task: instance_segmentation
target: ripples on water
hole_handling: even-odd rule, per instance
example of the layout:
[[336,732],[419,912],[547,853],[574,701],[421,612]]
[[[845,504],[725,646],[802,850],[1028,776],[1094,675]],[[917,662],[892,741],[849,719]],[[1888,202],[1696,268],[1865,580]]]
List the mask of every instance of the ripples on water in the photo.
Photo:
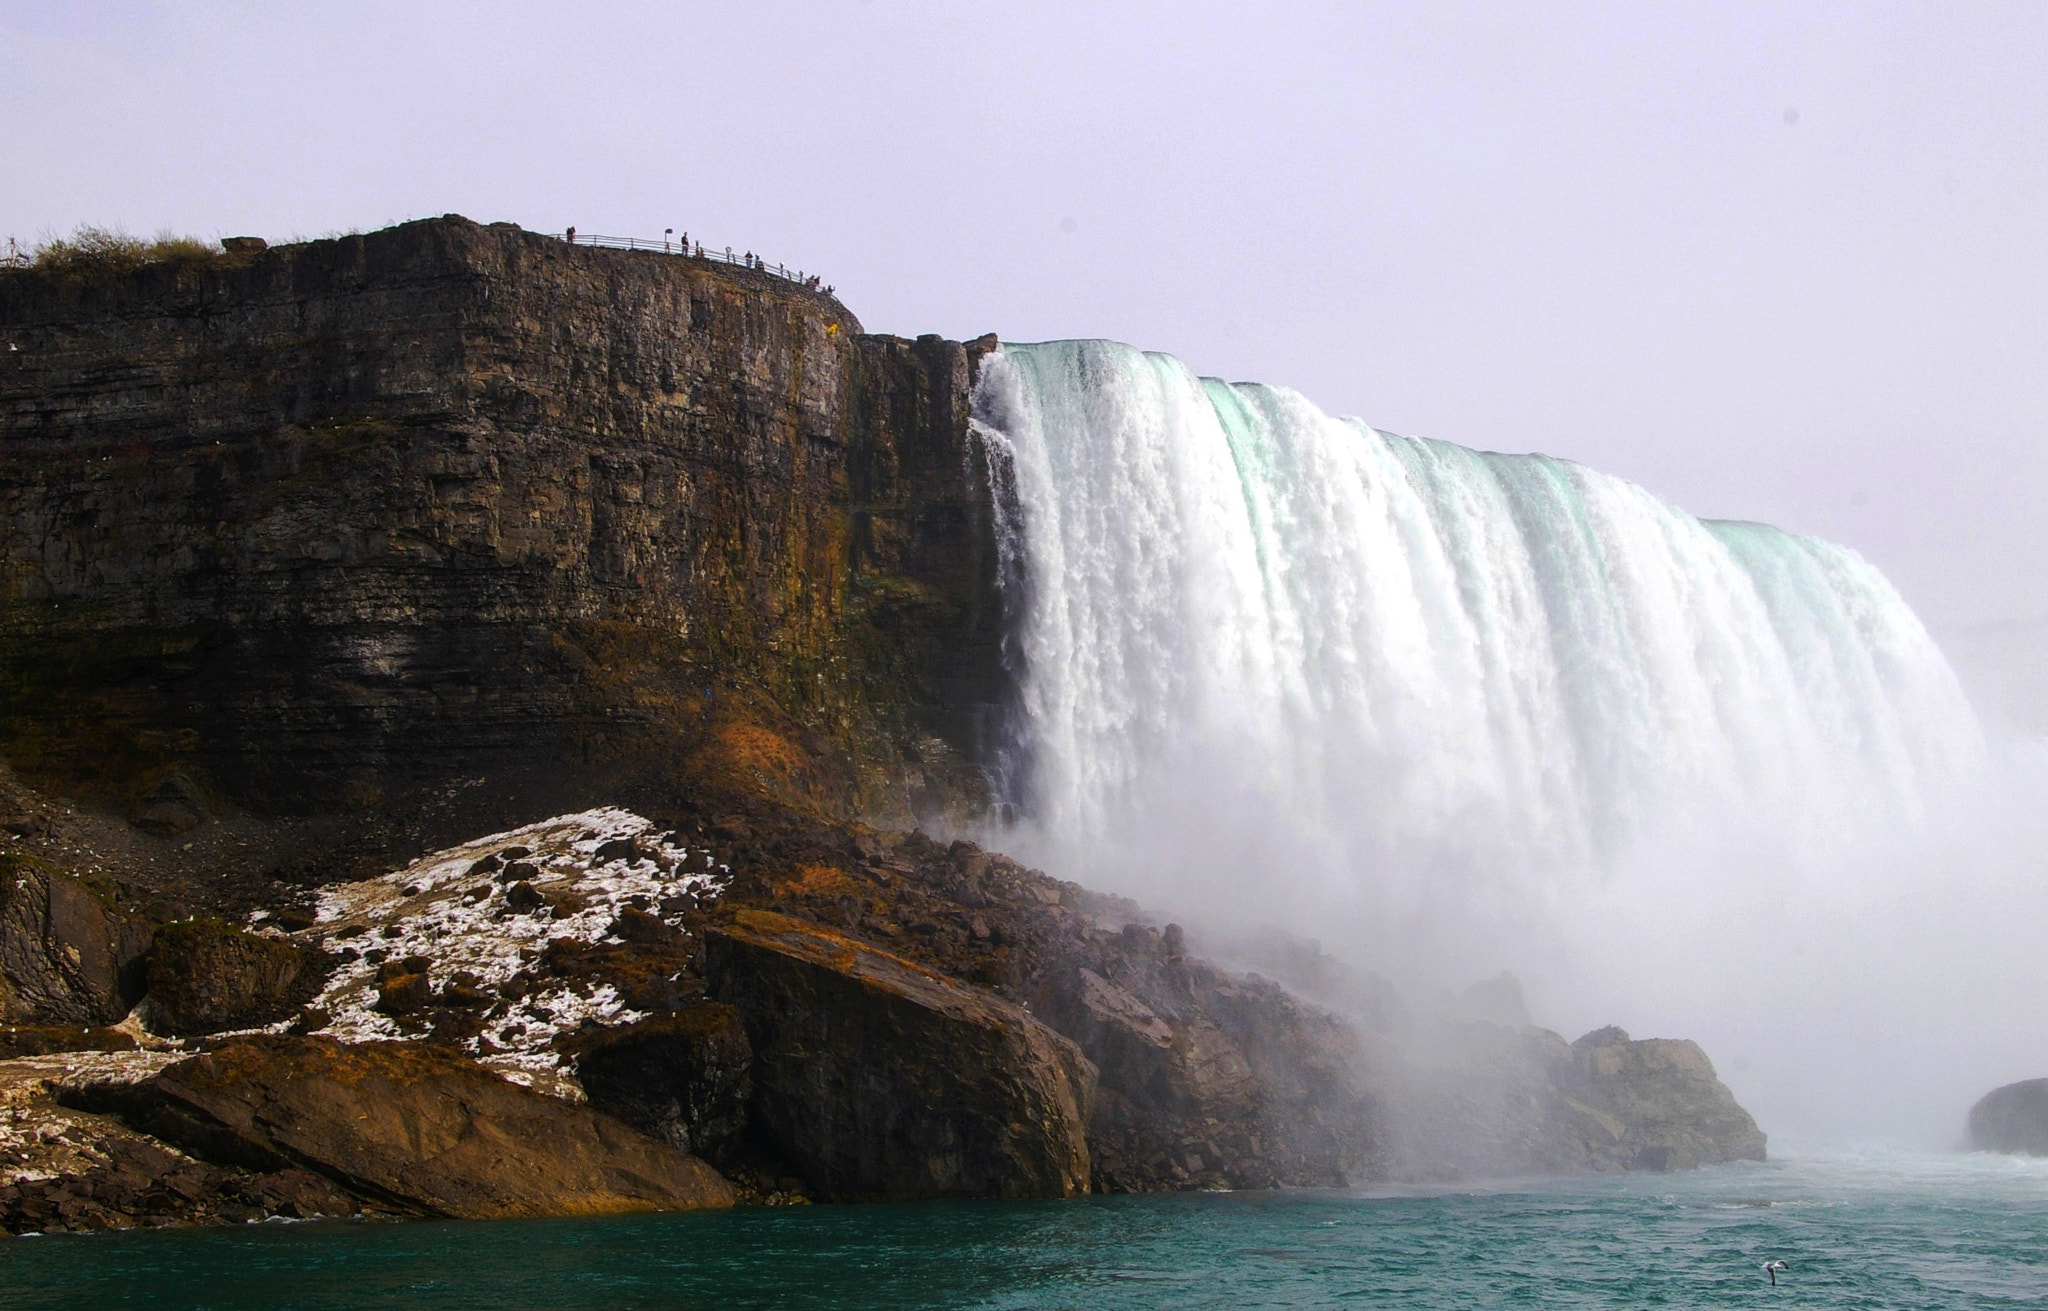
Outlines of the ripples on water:
[[[1721,1167],[1691,1174],[1545,1181],[1432,1193],[1183,1195],[1032,1204],[962,1203],[799,1208],[583,1221],[302,1225],[0,1241],[0,1304],[13,1311],[64,1307],[354,1308],[949,1308],[1588,1307],[2048,1307],[2048,1162],[1972,1156],[1878,1156]],[[1773,1290],[1758,1267],[1774,1256],[1792,1266]]]

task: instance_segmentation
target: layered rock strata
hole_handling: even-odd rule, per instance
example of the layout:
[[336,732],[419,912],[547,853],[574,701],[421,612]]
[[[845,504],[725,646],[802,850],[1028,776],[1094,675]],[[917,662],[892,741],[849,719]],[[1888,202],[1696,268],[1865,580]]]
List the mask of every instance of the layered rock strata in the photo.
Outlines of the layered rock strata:
[[71,1094],[88,1110],[116,1109],[135,1127],[204,1158],[270,1172],[298,1169],[321,1175],[351,1193],[402,1211],[460,1218],[593,1214],[730,1206],[732,1190],[713,1169],[683,1151],[647,1138],[612,1119],[511,1083],[441,1046],[413,1043],[340,1044],[320,1037],[264,1037],[233,1040],[110,1093],[88,1086]]
[[123,806],[145,830],[173,838],[205,821],[211,801],[268,813],[365,812],[385,820],[456,780],[491,778],[450,823],[499,828],[524,806],[596,800],[595,782],[659,793],[738,782],[842,814],[974,809],[984,798],[976,759],[1001,700],[1000,622],[986,504],[965,420],[977,345],[868,336],[837,300],[770,274],[692,259],[579,248],[509,226],[449,218],[216,260],[106,272],[6,270],[0,280],[0,712],[7,759],[30,779]]

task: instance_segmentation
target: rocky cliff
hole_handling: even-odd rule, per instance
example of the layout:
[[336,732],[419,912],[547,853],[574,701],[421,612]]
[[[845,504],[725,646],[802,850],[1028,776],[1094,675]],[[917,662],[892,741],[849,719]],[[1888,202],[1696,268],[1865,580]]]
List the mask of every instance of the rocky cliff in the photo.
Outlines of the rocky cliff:
[[346,238],[142,269],[8,271],[0,285],[0,709],[7,759],[27,782],[125,808],[143,826],[176,835],[222,803],[266,814],[357,813],[388,819],[466,779],[490,779],[448,836],[637,787],[643,793],[740,781],[831,812],[904,816],[976,809],[984,797],[974,761],[1002,698],[987,516],[964,421],[978,345],[871,337],[835,298],[763,271],[685,258],[581,248],[517,229],[449,217]]

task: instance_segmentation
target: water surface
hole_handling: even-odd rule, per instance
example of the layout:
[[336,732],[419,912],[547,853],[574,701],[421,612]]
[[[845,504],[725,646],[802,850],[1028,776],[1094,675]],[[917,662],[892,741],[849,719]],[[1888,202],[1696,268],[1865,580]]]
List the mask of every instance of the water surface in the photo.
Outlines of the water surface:
[[[580,1221],[388,1224],[322,1223],[0,1241],[0,1302],[11,1311],[88,1307],[295,1308],[927,1308],[1628,1307],[2048,1308],[2048,1163],[1987,1157],[1882,1156],[1727,1166],[1685,1175],[1554,1180],[1394,1195],[1307,1192],[1092,1199],[1064,1204],[963,1203],[796,1208]],[[1759,1263],[1776,1256],[1792,1265],[1777,1289],[1767,1287]]]

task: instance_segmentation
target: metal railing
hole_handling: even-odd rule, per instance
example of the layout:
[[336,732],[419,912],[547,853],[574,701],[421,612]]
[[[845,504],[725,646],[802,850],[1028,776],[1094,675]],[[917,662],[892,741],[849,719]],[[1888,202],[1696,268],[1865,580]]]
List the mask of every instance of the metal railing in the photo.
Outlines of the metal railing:
[[584,233],[572,227],[562,234],[550,234],[572,245],[667,254],[728,264],[774,275],[809,289],[832,295],[834,288],[823,283],[819,277],[779,264],[771,264],[750,252],[735,254],[729,245],[722,250],[706,248],[702,243],[688,243],[687,234],[681,240],[667,234],[661,239],[614,236]]

